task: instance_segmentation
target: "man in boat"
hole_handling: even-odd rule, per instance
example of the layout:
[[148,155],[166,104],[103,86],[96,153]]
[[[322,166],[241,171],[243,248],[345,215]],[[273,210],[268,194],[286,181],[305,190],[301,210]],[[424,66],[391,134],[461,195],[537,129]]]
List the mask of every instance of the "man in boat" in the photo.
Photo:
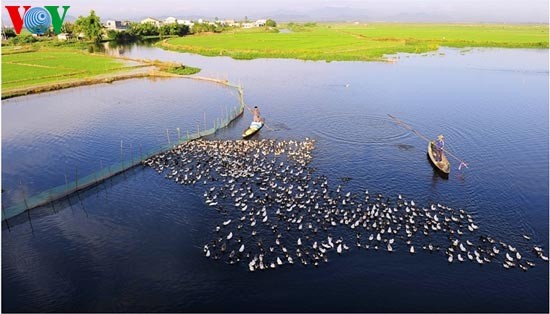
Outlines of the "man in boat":
[[254,117],[253,118],[253,122],[251,123],[251,127],[255,128],[259,128],[263,125],[264,121],[264,119],[265,118],[261,117],[260,112],[258,106],[254,106],[254,108],[252,111]]
[[435,142],[436,143],[435,156],[436,161],[440,161],[442,160],[444,145],[444,136],[441,134],[440,134]]
[[261,117],[260,112],[258,106],[254,106],[253,113],[254,117],[253,120],[254,122],[263,123],[264,121],[265,120]]

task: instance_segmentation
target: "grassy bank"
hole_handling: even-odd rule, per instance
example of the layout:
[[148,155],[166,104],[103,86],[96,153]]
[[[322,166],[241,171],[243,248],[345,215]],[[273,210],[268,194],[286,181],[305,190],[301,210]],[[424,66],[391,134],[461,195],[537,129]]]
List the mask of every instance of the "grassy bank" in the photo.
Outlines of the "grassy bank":
[[548,25],[476,25],[454,24],[397,24],[375,23],[373,24],[328,24],[284,25],[280,28],[290,27],[290,32],[276,32],[272,30],[254,29],[243,29],[216,34],[202,34],[164,40],[158,45],[170,50],[196,53],[208,56],[228,56],[238,59],[271,58],[293,58],[306,60],[353,61],[383,60],[385,54],[392,54],[400,52],[421,53],[436,50],[441,46],[458,47],[496,47],[519,48],[548,48]]
[[188,67],[178,64],[169,64],[156,61],[123,59],[100,54],[87,53],[86,45],[80,43],[68,44],[59,44],[53,41],[21,46],[2,46],[2,99],[6,98],[47,91],[77,86],[94,84],[135,77],[156,76],[159,71],[187,75],[197,73],[200,69]]

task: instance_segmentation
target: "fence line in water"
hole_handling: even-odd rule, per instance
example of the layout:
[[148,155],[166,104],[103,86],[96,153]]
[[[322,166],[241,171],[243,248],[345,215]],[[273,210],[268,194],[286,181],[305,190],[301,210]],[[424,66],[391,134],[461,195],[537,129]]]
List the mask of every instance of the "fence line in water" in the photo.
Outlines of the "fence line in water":
[[218,130],[226,127],[237,118],[243,114],[245,106],[242,86],[232,84],[225,80],[220,80],[212,78],[195,76],[185,77],[174,75],[173,77],[185,78],[204,81],[212,82],[236,89],[238,93],[239,106],[227,110],[225,118],[219,118],[214,120],[214,127],[201,130],[200,121],[197,126],[197,132],[189,134],[189,131],[182,138],[179,127],[176,129],[178,133],[178,140],[172,144],[167,129],[167,134],[168,144],[144,153],[142,153],[140,144],[140,154],[139,158],[134,158],[132,150],[130,160],[124,160],[123,153],[123,143],[121,140],[121,162],[112,165],[104,166],[100,159],[100,170],[82,178],[75,177],[75,181],[68,182],[66,178],[66,184],[49,189],[26,198],[23,188],[22,191],[23,200],[7,208],[2,207],[2,221],[9,219],[36,207],[52,204],[53,202],[66,197],[74,193],[88,188],[101,183],[110,178],[120,174],[139,165],[143,161],[155,155],[171,149],[175,146],[179,144],[213,134]]

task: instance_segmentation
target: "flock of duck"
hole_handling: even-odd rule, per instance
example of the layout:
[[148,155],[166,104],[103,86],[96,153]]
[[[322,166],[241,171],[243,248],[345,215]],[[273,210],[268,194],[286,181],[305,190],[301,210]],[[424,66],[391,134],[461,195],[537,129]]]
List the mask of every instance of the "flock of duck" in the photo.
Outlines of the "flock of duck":
[[[205,186],[204,199],[206,204],[220,213],[223,218],[212,227],[212,239],[202,247],[205,258],[224,261],[230,264],[245,264],[250,271],[273,269],[295,264],[319,266],[338,254],[344,254],[354,247],[358,249],[389,252],[404,251],[408,254],[416,254],[421,251],[444,255],[449,263],[501,264],[505,269],[516,268],[526,271],[540,261],[549,261],[542,248],[531,244],[532,251],[521,252],[510,243],[482,234],[472,215],[462,209],[456,209],[440,204],[420,205],[399,195],[393,198],[365,191],[357,192],[345,191],[341,184],[334,186],[325,175],[317,174],[315,168],[308,166],[315,146],[315,140],[307,138],[303,141],[286,140],[282,141],[270,140],[247,141],[239,140],[197,140],[184,143],[143,162],[181,185],[200,184]],[[523,235],[524,241],[532,241],[529,236]]]

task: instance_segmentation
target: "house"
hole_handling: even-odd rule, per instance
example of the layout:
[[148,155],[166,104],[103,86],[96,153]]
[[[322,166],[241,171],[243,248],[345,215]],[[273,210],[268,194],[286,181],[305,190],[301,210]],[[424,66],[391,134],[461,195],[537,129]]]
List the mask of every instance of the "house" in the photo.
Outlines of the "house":
[[122,31],[127,29],[128,28],[128,24],[127,22],[111,20],[107,20],[104,25],[108,30]]
[[172,24],[177,23],[178,19],[174,17],[169,17],[165,19],[164,22],[166,24]]
[[148,23],[152,24],[158,27],[160,27],[162,24],[162,22],[158,20],[153,18],[148,17],[146,18],[139,23],[144,24]]
[[57,36],[58,40],[61,41],[65,41],[71,38],[72,36],[70,34],[66,33],[59,33]]
[[222,22],[224,25],[231,26],[239,26],[239,23],[236,23],[235,20],[231,19],[227,19],[229,20],[225,20]]
[[265,19],[260,19],[258,20],[254,23],[256,27],[262,27],[266,25],[267,20]]
[[252,28],[256,25],[253,23],[243,23],[241,24],[242,28]]
[[181,25],[186,25],[190,27],[193,26],[194,23],[191,21],[189,20],[185,20],[179,19],[178,18],[177,23]]

